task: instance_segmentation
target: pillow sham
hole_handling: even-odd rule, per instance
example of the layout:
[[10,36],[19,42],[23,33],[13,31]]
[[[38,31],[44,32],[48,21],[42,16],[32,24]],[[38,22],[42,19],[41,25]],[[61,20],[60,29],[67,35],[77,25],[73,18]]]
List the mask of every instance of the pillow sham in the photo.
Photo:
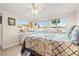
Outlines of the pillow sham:
[[79,29],[77,25],[72,32],[70,36],[72,41],[72,43],[78,44],[79,40]]

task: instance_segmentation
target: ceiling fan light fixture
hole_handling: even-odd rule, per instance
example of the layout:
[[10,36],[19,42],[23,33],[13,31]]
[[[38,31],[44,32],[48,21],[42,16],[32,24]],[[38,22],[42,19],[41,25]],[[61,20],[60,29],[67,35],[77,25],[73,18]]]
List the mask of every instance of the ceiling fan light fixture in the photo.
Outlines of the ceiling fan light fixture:
[[38,10],[37,9],[33,9],[32,12],[33,14],[37,15],[38,14]]

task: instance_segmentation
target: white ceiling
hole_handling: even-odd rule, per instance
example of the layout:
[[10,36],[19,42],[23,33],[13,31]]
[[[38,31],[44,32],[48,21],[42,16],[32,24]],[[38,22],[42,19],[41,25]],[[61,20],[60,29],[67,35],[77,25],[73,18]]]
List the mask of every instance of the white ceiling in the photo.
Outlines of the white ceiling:
[[[58,15],[66,13],[70,13],[75,11],[75,9],[76,11],[79,6],[79,4],[75,3],[40,3],[42,4],[39,3],[35,5],[39,6],[38,7],[39,12],[38,15],[35,16],[35,18],[40,19],[46,19],[52,17],[50,16]],[[10,12],[19,16],[29,18],[34,18],[34,16],[31,12],[32,4],[30,3],[0,3],[0,9],[6,11]]]

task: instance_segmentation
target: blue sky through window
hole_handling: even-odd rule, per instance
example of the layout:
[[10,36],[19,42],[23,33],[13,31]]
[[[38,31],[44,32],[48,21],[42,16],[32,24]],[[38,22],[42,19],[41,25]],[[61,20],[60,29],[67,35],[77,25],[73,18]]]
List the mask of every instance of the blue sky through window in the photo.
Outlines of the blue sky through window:
[[47,21],[43,22],[45,21],[41,22],[36,23],[41,27],[44,27],[49,25],[49,22]]
[[26,20],[16,20],[16,24],[19,25],[24,24],[28,24],[30,22]]
[[58,26],[66,26],[67,24],[67,20],[69,19],[65,17],[61,17],[63,18],[60,18],[60,23],[58,23]]

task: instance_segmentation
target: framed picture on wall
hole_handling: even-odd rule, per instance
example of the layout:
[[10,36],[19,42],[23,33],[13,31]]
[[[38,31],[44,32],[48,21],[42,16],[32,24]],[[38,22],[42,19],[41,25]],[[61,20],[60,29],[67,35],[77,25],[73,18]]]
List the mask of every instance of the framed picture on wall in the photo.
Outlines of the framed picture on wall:
[[15,26],[15,21],[16,23],[15,18],[8,17],[8,25]]

